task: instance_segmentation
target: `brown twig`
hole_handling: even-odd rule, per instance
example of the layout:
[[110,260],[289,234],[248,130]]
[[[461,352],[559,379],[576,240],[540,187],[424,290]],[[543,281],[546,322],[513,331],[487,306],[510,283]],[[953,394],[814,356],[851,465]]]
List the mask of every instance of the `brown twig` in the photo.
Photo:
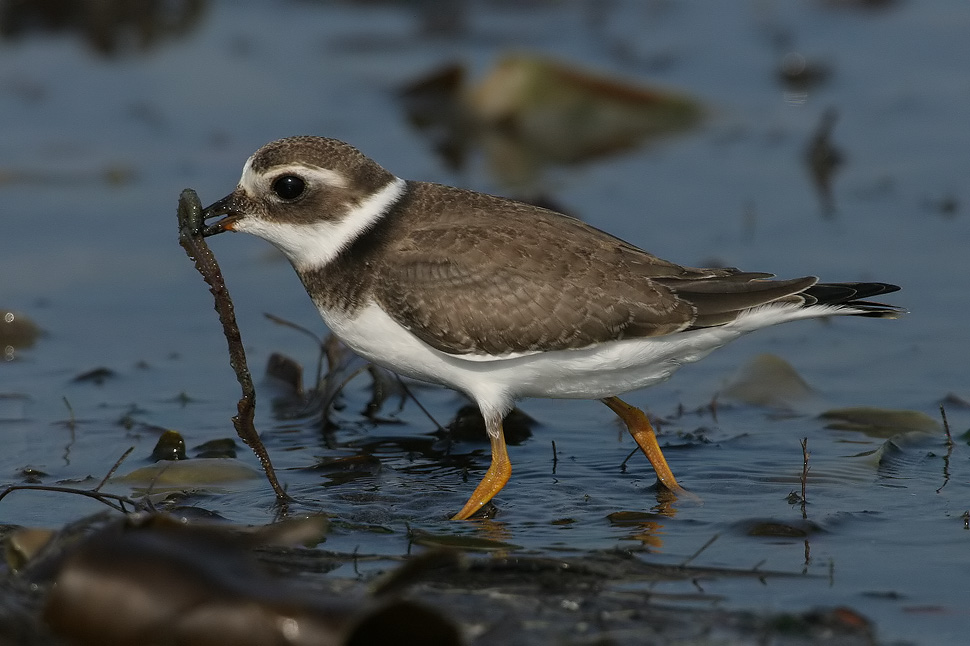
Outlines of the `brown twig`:
[[800,480],[801,482],[801,500],[800,505],[803,519],[807,519],[807,512],[806,508],[807,502],[807,480],[809,469],[809,460],[810,454],[807,449],[808,438],[804,437],[800,442],[802,448],[803,458],[803,467]]
[[63,460],[66,465],[70,465],[70,456],[73,445],[76,440],[76,418],[74,410],[67,397],[65,396],[62,398],[70,416],[65,424],[70,433],[70,438],[64,448]]
[[953,440],[945,409],[945,407],[942,403],[940,406],[940,411],[947,441],[948,448],[952,448],[953,444]]
[[719,537],[719,533],[716,533],[709,538],[701,547],[679,564],[681,568],[685,567],[715,542]]
[[411,389],[407,385],[401,376],[393,373],[406,396],[412,400],[423,414],[435,425],[438,431],[444,431],[444,428],[431,413],[420,401],[413,393]]
[[125,506],[129,505],[134,509],[144,508],[150,511],[154,511],[154,506],[146,499],[141,503],[126,496],[106,493],[100,491],[61,486],[24,484],[26,485],[11,485],[0,491],[0,501],[15,490],[29,490],[68,493],[93,498],[106,505],[122,513],[129,513]]
[[230,364],[234,371],[242,391],[242,396],[237,404],[237,414],[231,418],[237,433],[244,443],[248,445],[257,457],[277,497],[278,502],[292,500],[279,483],[267,451],[254,427],[255,393],[232,303],[220,269],[212,253],[201,234],[203,222],[201,203],[193,189],[184,189],[180,196],[178,205],[179,243],[194,262],[197,270],[201,273],[215,300],[215,308],[218,313],[229,348]]
[[76,417],[73,408],[65,395],[62,399],[68,411],[69,415],[68,421],[66,423],[67,428],[73,433],[76,427]]
[[92,491],[98,492],[103,487],[124,461],[134,450],[134,446],[127,449],[118,459],[95,488]]
[[949,467],[949,463],[953,450],[954,444],[944,405],[940,404],[940,411],[946,438],[946,443],[947,451],[943,459],[943,473],[944,479],[942,484],[935,492],[939,494],[946,485],[950,478]]
[[627,462],[636,454],[637,454],[640,449],[637,447],[630,451],[630,452],[627,456],[622,462],[620,466],[620,470],[625,473],[626,469]]

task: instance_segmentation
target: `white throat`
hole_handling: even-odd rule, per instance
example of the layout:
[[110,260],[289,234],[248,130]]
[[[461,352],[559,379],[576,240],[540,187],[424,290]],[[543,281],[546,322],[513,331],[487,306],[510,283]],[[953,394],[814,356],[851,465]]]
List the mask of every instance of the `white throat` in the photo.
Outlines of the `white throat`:
[[324,220],[307,224],[286,223],[244,218],[233,229],[255,235],[270,242],[280,249],[298,271],[324,266],[332,261],[337,255],[383,216],[403,195],[406,185],[405,180],[395,177],[392,181],[337,220]]

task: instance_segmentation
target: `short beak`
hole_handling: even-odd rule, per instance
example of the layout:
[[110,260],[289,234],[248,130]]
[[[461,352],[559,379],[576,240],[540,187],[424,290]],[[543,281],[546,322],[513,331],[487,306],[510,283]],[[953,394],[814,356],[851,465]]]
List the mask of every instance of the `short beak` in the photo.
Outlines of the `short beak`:
[[232,230],[234,223],[244,215],[244,212],[239,208],[235,193],[233,193],[205,208],[202,214],[203,221],[221,216],[222,218],[202,228],[202,235],[206,237]]

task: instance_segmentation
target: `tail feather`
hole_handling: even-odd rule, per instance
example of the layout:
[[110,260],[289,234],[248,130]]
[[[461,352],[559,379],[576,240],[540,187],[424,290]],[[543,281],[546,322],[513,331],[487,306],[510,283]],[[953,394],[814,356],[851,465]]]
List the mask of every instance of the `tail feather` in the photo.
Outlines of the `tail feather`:
[[[880,318],[898,318],[906,310],[889,304],[865,300],[871,297],[898,291],[899,287],[893,284],[873,282],[851,282],[847,283],[822,283],[816,284],[805,290],[802,294],[806,299],[806,304],[835,305],[856,310],[852,315]],[[814,299],[813,303],[808,299]]]
[[898,318],[906,310],[889,304],[868,300],[869,298],[898,291],[900,287],[887,283],[869,282],[819,283],[814,276],[785,280],[766,280],[759,274],[743,274],[739,272],[725,275],[695,279],[665,278],[656,280],[674,291],[678,297],[690,303],[695,310],[695,317],[690,329],[713,327],[729,324],[748,312],[766,305],[787,304],[804,307],[827,306],[830,314],[837,314],[878,318]]

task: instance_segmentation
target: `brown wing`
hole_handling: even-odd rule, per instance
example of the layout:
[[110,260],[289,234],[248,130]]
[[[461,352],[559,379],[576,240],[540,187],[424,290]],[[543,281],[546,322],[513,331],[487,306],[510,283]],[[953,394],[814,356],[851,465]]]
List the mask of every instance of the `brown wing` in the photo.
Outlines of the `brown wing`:
[[[456,189],[450,199],[432,198],[422,195],[420,184],[410,204],[425,215],[397,236],[378,268],[377,297],[393,311],[397,320],[430,346],[452,354],[521,352],[578,348],[609,340],[669,334],[696,325],[718,324],[732,320],[740,310],[797,293],[815,283],[814,277],[783,282],[762,280],[769,274],[742,273],[731,269],[692,269],[667,262],[577,220],[544,209]],[[469,205],[475,212],[475,218],[467,218]],[[455,201],[463,203],[460,219]]]

